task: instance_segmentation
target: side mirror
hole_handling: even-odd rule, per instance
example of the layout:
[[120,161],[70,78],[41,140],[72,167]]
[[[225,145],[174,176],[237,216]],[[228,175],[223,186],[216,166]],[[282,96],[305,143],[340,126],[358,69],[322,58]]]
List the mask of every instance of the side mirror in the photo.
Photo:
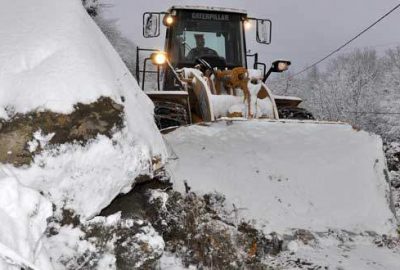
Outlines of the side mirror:
[[158,37],[160,34],[160,13],[148,12],[147,12],[143,14],[143,35],[145,38],[149,38]]
[[266,44],[270,44],[271,42],[272,28],[272,24],[271,20],[265,19],[256,19],[256,41],[259,43]]
[[291,62],[287,60],[277,60],[273,62],[270,68],[266,74],[264,75],[263,82],[265,83],[268,78],[272,72],[279,72],[279,73],[284,71],[288,70],[288,69],[291,64]]

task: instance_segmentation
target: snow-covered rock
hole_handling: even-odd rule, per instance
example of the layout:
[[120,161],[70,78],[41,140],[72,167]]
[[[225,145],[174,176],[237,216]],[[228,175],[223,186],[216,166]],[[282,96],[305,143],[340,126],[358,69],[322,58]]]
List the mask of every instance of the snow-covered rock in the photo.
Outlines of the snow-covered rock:
[[[117,53],[83,8],[80,0],[69,1],[65,0],[38,0],[33,4],[29,4],[22,0],[9,1],[7,6],[0,10],[0,30],[2,37],[0,44],[0,118],[8,119],[12,115],[16,113],[26,113],[33,110],[48,110],[61,113],[69,113],[73,111],[73,106],[79,102],[88,104],[95,101],[101,96],[111,97],[114,101],[125,105],[127,124],[132,136],[152,145],[156,154],[162,152],[162,142],[153,122],[153,105],[146,95],[142,92]],[[121,102],[121,96],[125,101]]]
[[0,169],[0,219],[1,223],[0,230],[0,269],[4,270],[19,269],[23,267],[35,269],[35,265],[38,264],[45,268],[50,269],[48,256],[42,245],[42,237],[46,229],[47,224],[46,219],[52,215],[52,204],[37,191],[22,185],[16,177],[8,176],[4,169]]
[[[81,0],[38,0],[31,3],[23,0],[5,1],[0,10],[0,32],[2,36],[0,43],[0,116],[1,168],[4,172],[1,176],[0,217],[1,223],[0,234],[1,254],[9,254],[0,257],[0,268],[4,269],[16,260],[33,268],[52,269],[41,256],[41,237],[46,225],[46,218],[52,214],[51,202],[59,211],[62,207],[70,209],[84,220],[95,215],[120,193],[128,191],[139,175],[153,175],[155,163],[162,164],[166,158],[163,140],[154,122],[152,102],[142,91],[114,49],[83,8]],[[98,133],[79,139],[53,141],[59,134],[55,131],[48,132],[29,121],[22,123],[27,126],[20,138],[8,130],[21,119],[29,120],[46,113],[54,115],[46,120],[47,125],[69,121],[68,117],[83,104],[89,104],[108,99],[122,111],[122,124],[108,127],[106,133]],[[19,150],[33,156],[20,162],[18,169],[7,160],[16,154],[6,148],[17,145]],[[82,121],[82,127],[77,126],[76,133],[93,130],[90,125],[101,119],[101,113],[93,113],[95,122]],[[14,144],[15,137],[23,139]],[[14,253],[15,258],[7,258]]]
[[[80,0],[39,0],[32,4],[18,0],[12,2],[0,11],[0,32],[4,33],[0,46],[0,117],[11,122],[14,116],[34,111],[48,111],[65,114],[73,112],[77,103],[92,103],[103,97],[108,97],[118,104],[122,105],[124,110],[124,129],[109,138],[99,136],[86,145],[62,145],[57,149],[46,150],[36,157],[31,167],[14,171],[24,184],[42,190],[57,206],[62,200],[67,201],[66,205],[85,217],[91,216],[107,205],[120,191],[127,191],[137,175],[152,173],[152,159],[156,157],[162,162],[165,158],[163,141],[154,123],[152,103],[139,87],[111,45],[86,12]],[[89,195],[93,199],[89,202],[85,202]]]

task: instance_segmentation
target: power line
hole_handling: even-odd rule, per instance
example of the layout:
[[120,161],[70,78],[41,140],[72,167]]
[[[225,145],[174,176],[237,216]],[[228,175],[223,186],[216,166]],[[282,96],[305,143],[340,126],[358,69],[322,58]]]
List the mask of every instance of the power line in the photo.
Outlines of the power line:
[[378,23],[390,14],[400,7],[400,4],[397,4],[397,5],[373,23],[358,34],[354,37],[345,43],[335,50],[330,53],[326,56],[300,71],[289,77],[291,78],[288,79],[291,79],[296,76],[310,69],[315,66],[324,61],[328,58],[334,54],[338,52],[356,39],[369,30]]

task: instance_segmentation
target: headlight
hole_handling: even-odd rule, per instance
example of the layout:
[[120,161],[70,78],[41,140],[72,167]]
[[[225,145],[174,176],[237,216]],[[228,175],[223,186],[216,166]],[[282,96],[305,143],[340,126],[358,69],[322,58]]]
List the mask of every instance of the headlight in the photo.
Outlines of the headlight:
[[168,14],[164,16],[163,20],[163,24],[166,26],[171,26],[174,22],[174,17],[172,15]]
[[249,30],[252,26],[251,21],[249,20],[245,20],[244,22],[244,26],[245,30]]
[[288,69],[288,63],[286,62],[279,62],[278,65],[278,70],[280,71],[284,71]]
[[291,64],[291,62],[287,60],[277,60],[272,63],[271,70],[273,72],[282,72],[288,70],[288,69]]
[[154,65],[164,65],[167,61],[167,54],[165,52],[159,51],[161,52],[152,53],[151,56],[151,60]]

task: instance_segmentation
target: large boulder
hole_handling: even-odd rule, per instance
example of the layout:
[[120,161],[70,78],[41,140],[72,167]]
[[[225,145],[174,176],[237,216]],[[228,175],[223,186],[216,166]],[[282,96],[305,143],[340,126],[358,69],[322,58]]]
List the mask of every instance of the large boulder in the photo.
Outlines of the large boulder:
[[[0,11],[0,91],[0,180],[2,187],[7,187],[9,197],[0,197],[0,269],[36,268],[51,269],[50,262],[46,257],[42,242],[47,218],[52,215],[60,216],[67,211],[73,212],[82,220],[95,216],[119,194],[130,190],[138,178],[151,177],[157,167],[161,166],[166,160],[166,152],[162,137],[154,123],[152,102],[142,91],[114,49],[83,8],[80,0],[38,0],[33,3],[21,0],[3,1]],[[32,227],[32,221],[41,226]]]
[[[86,12],[80,0],[39,0],[32,4],[19,0],[7,3],[0,13],[0,31],[4,33],[0,48],[0,162],[9,166],[25,185],[39,190],[57,206],[69,206],[83,217],[92,216],[108,204],[118,193],[128,191],[137,177],[144,174],[151,175],[156,164],[161,166],[166,156],[162,139],[154,123],[152,102],[141,90],[116,52]],[[86,204],[84,196],[95,190],[100,192],[91,194],[94,199],[90,204]],[[60,188],[66,190],[58,195]]]

